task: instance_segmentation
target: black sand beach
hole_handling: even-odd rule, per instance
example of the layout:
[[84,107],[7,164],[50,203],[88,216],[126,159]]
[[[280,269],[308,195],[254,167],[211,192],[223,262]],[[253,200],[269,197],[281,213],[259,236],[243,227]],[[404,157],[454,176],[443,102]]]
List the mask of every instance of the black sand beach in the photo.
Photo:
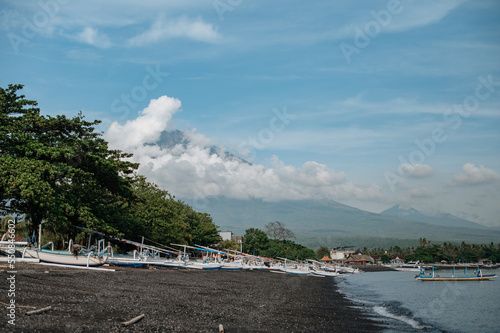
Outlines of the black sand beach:
[[[210,271],[151,269],[126,269],[113,272],[91,271],[16,263],[16,326],[9,325],[7,316],[3,315],[1,330],[19,332],[218,332],[221,323],[225,332],[376,332],[382,329],[338,292],[334,279],[271,273],[266,271]],[[1,302],[9,302],[6,267],[1,267]],[[33,309],[25,306],[40,308],[51,306],[50,310],[41,314],[26,316],[26,312]],[[123,327],[119,324],[142,314],[146,315],[143,319],[127,327]]]

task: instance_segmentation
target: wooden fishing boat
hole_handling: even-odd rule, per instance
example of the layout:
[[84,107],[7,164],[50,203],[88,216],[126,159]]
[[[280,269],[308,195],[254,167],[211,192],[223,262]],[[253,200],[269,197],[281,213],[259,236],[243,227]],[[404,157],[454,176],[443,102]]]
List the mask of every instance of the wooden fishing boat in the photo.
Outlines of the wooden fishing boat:
[[278,258],[284,261],[283,265],[279,267],[279,270],[283,272],[288,274],[303,275],[310,275],[311,271],[309,267],[309,265],[302,263],[293,261],[289,259],[285,258]]
[[318,276],[329,277],[336,277],[341,275],[335,268],[333,269],[328,269],[329,267],[324,263],[316,260],[308,259],[307,261],[311,262],[312,266],[312,269],[310,270],[310,274]]
[[143,266],[147,266],[149,263],[145,257],[141,257],[133,255],[112,255],[114,256],[109,256],[106,261],[109,265],[120,267],[138,268]]
[[93,267],[102,266],[106,261],[106,256],[97,255],[92,252],[86,253],[81,253],[75,254],[68,251],[58,251],[43,249],[35,249],[25,248],[23,253],[23,257],[28,256],[32,258],[38,259],[42,262],[66,265],[80,266]]
[[311,270],[310,274],[311,273],[313,275],[328,277],[337,277],[341,276],[341,274],[337,272],[333,272],[324,270]]
[[[494,274],[483,274],[478,265],[465,265],[422,265],[420,268],[420,274],[414,277],[418,280],[423,281],[486,281],[498,277]],[[436,268],[445,269],[452,269],[452,276],[441,276],[436,273]],[[456,268],[460,268],[464,270],[462,274],[456,272]],[[426,268],[428,268],[430,272],[426,273]]]

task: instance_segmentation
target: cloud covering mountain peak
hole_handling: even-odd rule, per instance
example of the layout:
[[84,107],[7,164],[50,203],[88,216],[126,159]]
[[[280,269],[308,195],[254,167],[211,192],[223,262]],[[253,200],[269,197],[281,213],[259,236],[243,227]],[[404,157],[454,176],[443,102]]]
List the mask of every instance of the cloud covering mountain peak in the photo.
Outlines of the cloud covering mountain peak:
[[177,131],[167,131],[170,122],[175,113],[181,109],[181,101],[165,95],[157,99],[153,99],[147,107],[139,113],[136,119],[130,120],[123,125],[113,121],[104,136],[111,148],[118,149],[133,154],[132,161],[140,163],[139,172],[155,183],[179,197],[192,200],[202,200],[206,198],[224,196],[229,198],[246,199],[254,198],[269,201],[315,199],[337,200],[350,198],[376,200],[382,197],[381,187],[374,185],[365,185],[348,182],[346,174],[314,161],[308,161],[299,167],[287,165],[276,156],[270,160],[271,167],[249,163],[213,144],[209,138],[193,130],[183,132]]

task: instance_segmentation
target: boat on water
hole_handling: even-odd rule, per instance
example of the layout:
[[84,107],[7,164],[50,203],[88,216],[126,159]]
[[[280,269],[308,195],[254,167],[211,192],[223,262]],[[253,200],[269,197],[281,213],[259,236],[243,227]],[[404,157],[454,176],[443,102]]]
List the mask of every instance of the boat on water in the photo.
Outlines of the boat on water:
[[404,263],[400,263],[384,265],[383,266],[390,268],[397,271],[409,271],[420,272],[420,268],[423,264],[418,261],[414,261],[412,262]]
[[[420,274],[414,277],[418,280],[423,281],[485,281],[493,279],[497,277],[496,274],[483,274],[482,271],[478,265],[465,265],[425,265],[420,266]],[[441,276],[435,272],[437,268],[442,269],[452,269],[452,272],[451,276]],[[463,273],[457,273],[456,267],[457,268],[463,269]],[[425,273],[427,267],[430,273]]]
[[418,261],[414,261],[416,262],[412,262],[404,263],[399,265],[391,266],[394,270],[401,271],[413,271],[418,272],[420,271],[420,267],[422,264]]

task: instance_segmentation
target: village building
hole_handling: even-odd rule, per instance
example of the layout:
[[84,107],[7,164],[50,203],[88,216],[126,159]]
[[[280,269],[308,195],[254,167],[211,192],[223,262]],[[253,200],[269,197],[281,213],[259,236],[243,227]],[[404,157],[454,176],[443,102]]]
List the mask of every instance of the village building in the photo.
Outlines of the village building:
[[375,260],[370,256],[366,255],[363,255],[360,253],[356,254],[350,254],[346,259],[344,262],[350,264],[355,265],[359,265],[374,264]]
[[405,256],[403,255],[391,255],[390,257],[392,265],[397,266],[401,265],[405,263]]
[[346,260],[349,256],[349,255],[354,254],[354,250],[349,250],[345,248],[335,248],[337,249],[332,249],[330,252],[330,258],[334,261],[338,262],[342,262]]

